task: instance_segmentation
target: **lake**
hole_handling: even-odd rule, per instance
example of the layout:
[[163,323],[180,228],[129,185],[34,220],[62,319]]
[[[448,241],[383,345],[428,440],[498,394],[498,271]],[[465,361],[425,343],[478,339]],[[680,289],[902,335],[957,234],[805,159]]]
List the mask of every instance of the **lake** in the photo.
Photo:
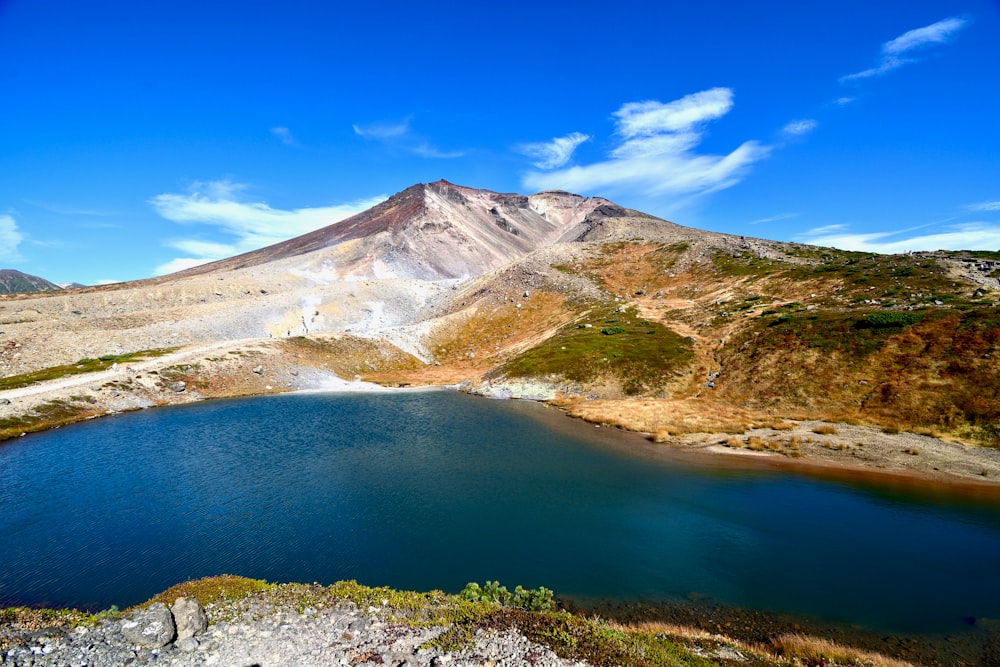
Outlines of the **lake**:
[[545,586],[568,598],[653,602],[698,599],[901,632],[948,632],[979,618],[1000,619],[1000,503],[840,481],[686,455],[638,437],[568,419],[554,409],[528,402],[490,400],[447,391],[303,394],[217,401],[117,415],[0,444],[0,606],[28,603],[96,609],[136,604],[180,581],[224,572],[269,580],[331,583],[342,578],[405,589],[458,591],[469,581],[499,580],[506,585]]

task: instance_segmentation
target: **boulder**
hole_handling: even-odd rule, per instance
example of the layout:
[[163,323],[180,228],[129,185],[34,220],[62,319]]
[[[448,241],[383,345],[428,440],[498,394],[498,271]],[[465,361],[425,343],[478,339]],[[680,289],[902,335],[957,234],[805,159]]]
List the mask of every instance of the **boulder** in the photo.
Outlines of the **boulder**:
[[207,630],[208,620],[204,610],[196,599],[181,597],[176,600],[171,608],[176,628],[177,638],[181,640],[201,635]]
[[169,609],[162,603],[153,603],[146,609],[137,611],[122,621],[122,633],[127,640],[144,648],[161,648],[171,643],[176,635],[176,629],[173,617]]

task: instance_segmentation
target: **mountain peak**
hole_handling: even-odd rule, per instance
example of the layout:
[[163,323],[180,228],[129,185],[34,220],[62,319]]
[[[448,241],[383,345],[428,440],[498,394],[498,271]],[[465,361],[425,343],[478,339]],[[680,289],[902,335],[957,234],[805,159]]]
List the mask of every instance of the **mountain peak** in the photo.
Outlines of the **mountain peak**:
[[60,286],[42,278],[12,269],[4,269],[0,271],[0,294],[26,293],[56,290],[61,290]]
[[416,184],[397,193],[370,209],[299,237],[228,259],[192,268],[175,275],[196,275],[223,270],[233,270],[299,256],[306,262],[320,262],[336,267],[336,273],[343,277],[401,277],[431,280],[459,278],[478,275],[552,243],[573,240],[588,230],[588,217],[595,214],[607,217],[609,210],[625,211],[607,200],[554,191],[530,195],[503,193],[457,185],[443,179],[434,182]]

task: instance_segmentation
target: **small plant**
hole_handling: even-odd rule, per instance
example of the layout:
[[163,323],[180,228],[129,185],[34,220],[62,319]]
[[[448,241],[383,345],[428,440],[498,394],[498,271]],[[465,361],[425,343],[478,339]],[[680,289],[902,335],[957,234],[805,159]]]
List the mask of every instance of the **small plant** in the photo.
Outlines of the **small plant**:
[[625,327],[619,326],[611,326],[607,327],[604,327],[601,329],[601,333],[608,336],[612,335],[623,334],[627,331]]
[[836,435],[838,432],[836,428],[830,425],[822,425],[812,429],[812,432],[817,434],[824,435]]
[[518,584],[512,594],[505,586],[501,586],[498,581],[487,581],[481,586],[475,582],[470,582],[459,594],[460,598],[469,602],[494,603],[506,607],[530,611],[547,611],[553,609],[553,591],[543,587],[536,589],[526,589]]

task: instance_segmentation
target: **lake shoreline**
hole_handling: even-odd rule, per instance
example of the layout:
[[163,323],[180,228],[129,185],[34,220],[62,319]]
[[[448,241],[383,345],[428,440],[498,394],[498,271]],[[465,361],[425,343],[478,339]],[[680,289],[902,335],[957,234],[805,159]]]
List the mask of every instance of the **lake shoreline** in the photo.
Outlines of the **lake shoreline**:
[[[138,367],[120,369],[112,378],[117,384],[98,386],[95,378],[84,375],[34,386],[29,390],[0,391],[0,422],[14,422],[35,411],[56,406],[60,408],[52,419],[9,430],[9,438],[122,412],[215,399],[316,392],[343,393],[449,390],[500,400],[513,399],[528,400],[554,407],[567,416],[607,428],[611,427],[655,441],[659,446],[729,464],[780,469],[848,481],[862,480],[1000,499],[1000,449],[973,445],[968,446],[914,433],[887,433],[875,427],[810,420],[775,419],[785,424],[782,430],[752,427],[741,433],[710,431],[664,436],[646,431],[620,414],[631,403],[624,401],[567,400],[551,391],[499,396],[453,380],[410,384],[405,387],[358,380],[343,380],[328,370],[290,364],[283,354],[262,342],[251,349],[254,368],[239,368],[239,358],[227,361],[230,368],[215,364],[200,385],[171,383],[172,389],[154,385],[151,379],[163,386],[163,361],[151,360]],[[197,348],[174,353],[169,362],[188,361],[196,363],[205,350]],[[246,340],[233,344],[236,350],[248,349]],[[230,381],[238,373],[240,382]]]
[[[285,664],[294,656],[298,665],[329,664],[344,656],[366,665],[362,657],[401,659],[399,637],[408,637],[405,654],[422,657],[426,664],[482,665],[476,654],[491,653],[494,660],[532,660],[532,665],[580,665],[591,645],[555,635],[539,634],[534,624],[559,626],[598,636],[605,629],[633,636],[646,643],[668,642],[693,655],[772,667],[785,666],[809,658],[784,648],[788,638],[810,644],[824,643],[831,658],[805,664],[847,664],[833,656],[855,655],[850,663],[901,667],[991,664],[1000,640],[1000,620],[971,618],[967,627],[936,635],[880,631],[791,614],[761,611],[696,600],[670,602],[597,600],[581,601],[557,597],[554,611],[511,611],[511,620],[501,620],[509,612],[491,602],[476,602],[475,612],[464,611],[457,621],[448,619],[459,595],[368,587],[349,580],[330,584],[271,583],[227,575],[180,583],[125,612],[107,611],[95,615],[73,609],[19,608],[0,609],[0,663],[15,665],[53,665],[84,659],[87,664],[111,664],[128,658],[169,659],[173,665],[204,665],[209,655],[225,663]],[[168,640],[155,649],[126,635],[123,628],[149,615],[156,603],[168,605],[184,596],[205,606],[207,626],[187,640]],[[472,645],[447,647],[438,642],[458,625],[475,629]],[[416,613],[437,620],[432,624],[407,622]],[[540,664],[539,650],[548,656]],[[434,654],[445,659],[433,662]]]

